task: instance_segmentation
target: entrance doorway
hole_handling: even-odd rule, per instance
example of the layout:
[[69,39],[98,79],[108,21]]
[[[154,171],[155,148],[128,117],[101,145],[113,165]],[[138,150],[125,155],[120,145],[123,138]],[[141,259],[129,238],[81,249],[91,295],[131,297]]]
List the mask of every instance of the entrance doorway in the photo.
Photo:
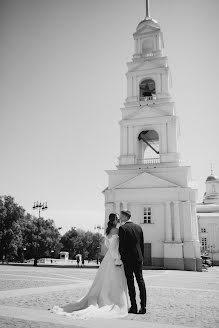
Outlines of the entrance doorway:
[[151,243],[144,243],[144,256],[143,265],[146,266],[150,266],[152,265],[151,252]]

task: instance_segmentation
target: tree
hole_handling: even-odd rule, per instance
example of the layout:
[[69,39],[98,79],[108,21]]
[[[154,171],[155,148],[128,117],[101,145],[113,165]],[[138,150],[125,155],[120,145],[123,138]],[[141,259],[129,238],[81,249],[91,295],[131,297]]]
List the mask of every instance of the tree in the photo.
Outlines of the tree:
[[69,257],[73,259],[77,253],[75,251],[74,244],[75,246],[75,241],[77,237],[77,231],[75,227],[74,228],[72,227],[71,229],[64,234],[61,238],[61,242],[63,246],[62,250],[65,251],[69,252]]
[[92,258],[96,258],[99,262],[101,244],[103,241],[103,236],[99,233],[95,233],[94,235],[93,233],[92,244]]
[[85,232],[85,231],[81,229],[72,228],[64,234],[61,239],[61,243],[63,244],[63,249],[61,250],[68,251],[70,255],[70,258],[74,259],[77,254],[81,254],[84,259],[93,259],[98,257],[98,255],[100,248],[99,249],[102,239],[102,235],[98,233],[95,233],[95,234],[90,231]]
[[91,231],[87,231],[85,234],[84,242],[85,250],[85,258],[88,259],[88,260],[93,258],[93,233]]
[[26,258],[34,258],[34,266],[36,266],[39,258],[47,257],[51,257],[51,250],[55,256],[57,256],[62,246],[60,242],[61,236],[59,232],[59,229],[55,227],[53,220],[49,219],[45,219],[41,217],[40,218],[32,217],[30,216],[26,221],[23,228],[23,237],[24,245],[26,249]]
[[69,252],[70,258],[74,259],[76,255],[76,254],[80,253],[83,257],[83,237],[84,233],[83,230],[77,229],[72,227],[72,228],[63,235],[61,239],[61,243],[63,244],[63,248],[62,250]]
[[21,206],[14,202],[14,198],[10,196],[0,196],[0,258],[4,261],[13,260],[18,254],[18,250],[20,246],[21,248],[22,242],[22,232],[20,222],[24,219],[25,211]]

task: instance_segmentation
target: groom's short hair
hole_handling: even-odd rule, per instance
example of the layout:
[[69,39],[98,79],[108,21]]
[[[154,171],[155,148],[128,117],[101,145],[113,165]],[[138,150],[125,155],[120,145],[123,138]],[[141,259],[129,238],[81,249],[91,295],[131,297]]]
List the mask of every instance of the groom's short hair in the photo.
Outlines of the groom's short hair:
[[127,217],[130,218],[131,216],[131,212],[128,210],[123,210],[122,209],[121,214],[123,214]]

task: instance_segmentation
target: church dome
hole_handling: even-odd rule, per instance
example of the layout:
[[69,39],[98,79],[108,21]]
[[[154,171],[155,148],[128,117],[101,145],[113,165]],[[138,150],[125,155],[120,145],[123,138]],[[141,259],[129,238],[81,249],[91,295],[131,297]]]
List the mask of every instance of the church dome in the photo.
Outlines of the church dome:
[[136,31],[137,31],[144,27],[145,26],[152,26],[157,28],[161,28],[160,27],[159,23],[155,20],[149,17],[147,17],[139,23],[136,29]]
[[219,180],[216,176],[212,175],[211,175],[207,177],[206,182],[211,182],[215,181],[219,182]]

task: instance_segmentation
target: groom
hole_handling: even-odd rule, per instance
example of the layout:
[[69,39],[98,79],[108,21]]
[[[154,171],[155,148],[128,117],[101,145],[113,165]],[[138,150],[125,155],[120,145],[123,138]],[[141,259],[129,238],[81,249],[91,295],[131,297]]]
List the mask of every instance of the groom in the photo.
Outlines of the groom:
[[[122,210],[120,218],[122,223],[126,223],[119,227],[119,250],[124,266],[125,273],[128,287],[131,304],[131,308],[129,309],[129,313],[133,313],[146,314],[146,290],[144,281],[142,273],[142,265],[144,254],[144,242],[143,231],[139,225],[135,224],[131,221],[131,212],[127,210]],[[134,274],[137,281],[140,292],[141,309],[137,312],[136,294],[135,290],[134,281]]]

